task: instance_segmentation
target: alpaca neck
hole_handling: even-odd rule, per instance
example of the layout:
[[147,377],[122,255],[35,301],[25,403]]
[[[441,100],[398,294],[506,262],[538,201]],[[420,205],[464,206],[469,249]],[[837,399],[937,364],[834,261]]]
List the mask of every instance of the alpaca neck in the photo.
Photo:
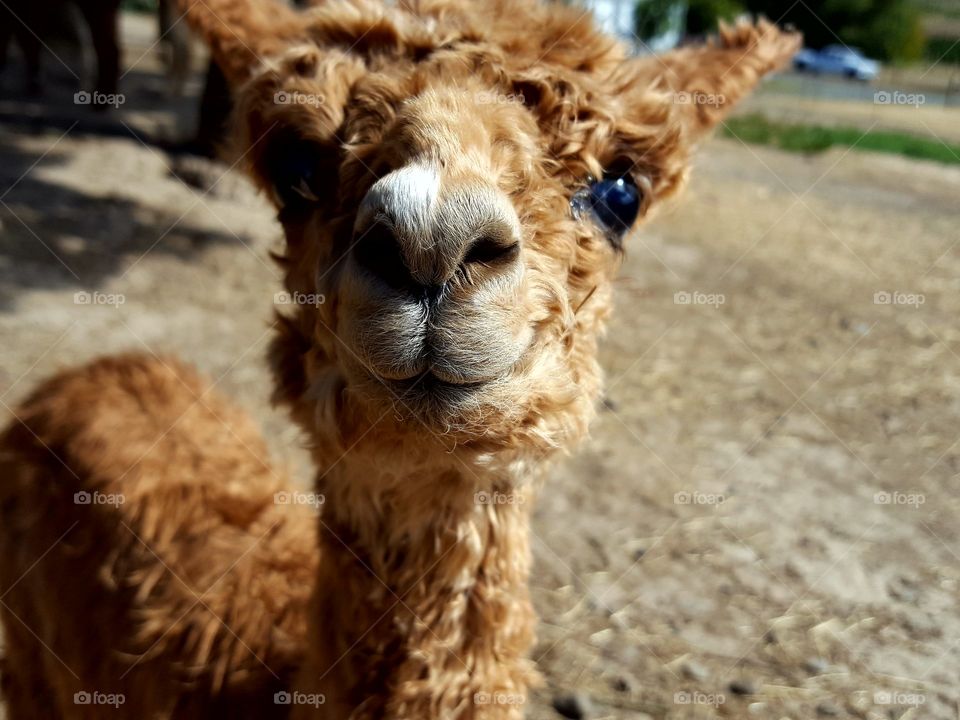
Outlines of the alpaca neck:
[[444,453],[436,464],[423,463],[403,470],[363,455],[341,461],[318,480],[318,490],[326,497],[320,527],[321,561],[314,619],[321,640],[315,644],[311,671],[316,688],[343,705],[330,716],[361,706],[373,718],[403,709],[411,717],[474,717],[474,694],[521,696],[532,673],[525,657],[533,640],[533,614],[527,590],[529,559],[528,529],[532,492],[508,467],[497,470]]

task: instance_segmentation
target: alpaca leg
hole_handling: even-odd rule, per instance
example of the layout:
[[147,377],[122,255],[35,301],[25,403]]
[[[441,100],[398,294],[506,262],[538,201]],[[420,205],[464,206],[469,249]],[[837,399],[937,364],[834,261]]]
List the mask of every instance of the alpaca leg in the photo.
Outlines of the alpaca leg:
[[25,64],[25,72],[23,80],[24,92],[31,96],[39,95],[42,91],[41,64],[41,44],[40,39],[26,28],[22,26],[14,30],[14,34],[22,51]]
[[12,28],[11,23],[15,21],[10,15],[2,10],[0,10],[0,76],[4,73],[7,65],[10,42],[12,35]]
[[158,15],[159,35],[166,47],[166,66],[169,92],[172,97],[182,97],[189,73],[192,54],[191,49],[191,37],[189,27],[184,23],[180,22],[180,14],[175,0],[159,0],[158,7]]
[[81,3],[80,7],[89,25],[97,60],[97,76],[96,89],[105,94],[116,94],[118,87],[120,52],[118,34],[119,9],[116,0],[88,0]]
[[209,157],[216,157],[219,149],[224,144],[228,122],[232,107],[232,102],[227,80],[217,64],[211,60],[208,65],[200,107],[195,142],[198,152]]

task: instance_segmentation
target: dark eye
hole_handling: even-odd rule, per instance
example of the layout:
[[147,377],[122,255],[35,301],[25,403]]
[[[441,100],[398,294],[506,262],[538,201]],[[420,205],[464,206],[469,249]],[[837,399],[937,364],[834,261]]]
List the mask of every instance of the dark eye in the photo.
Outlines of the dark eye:
[[578,192],[572,200],[575,216],[580,217],[588,212],[606,233],[612,244],[619,248],[622,237],[634,224],[644,204],[644,193],[629,175],[611,176],[591,182],[588,187]]
[[281,138],[271,144],[265,159],[265,172],[270,179],[277,195],[285,208],[292,207],[304,207],[322,200],[330,188],[330,177],[334,172],[327,154],[319,145],[297,139]]

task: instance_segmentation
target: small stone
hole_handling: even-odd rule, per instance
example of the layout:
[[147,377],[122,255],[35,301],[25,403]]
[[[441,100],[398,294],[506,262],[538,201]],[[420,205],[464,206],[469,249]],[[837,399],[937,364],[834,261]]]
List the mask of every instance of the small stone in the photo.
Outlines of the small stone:
[[887,589],[890,596],[899,601],[906,603],[915,603],[918,597],[917,584],[911,579],[900,575],[889,583]]
[[694,661],[686,661],[681,668],[682,672],[687,678],[698,681],[703,681],[709,678],[710,674],[709,670],[702,665]]
[[632,679],[624,675],[619,675],[611,679],[610,685],[613,690],[619,693],[627,693],[631,692],[633,685]]
[[829,668],[829,664],[825,659],[818,657],[808,658],[804,663],[804,668],[810,675],[819,675],[827,672]]
[[555,696],[552,704],[557,713],[566,718],[573,720],[586,720],[592,711],[592,704],[588,696],[581,692],[565,692]]
[[751,695],[756,693],[756,685],[753,681],[746,679],[737,679],[729,683],[729,688],[731,692],[737,695]]
[[589,639],[591,644],[597,647],[607,647],[615,638],[615,633],[613,629],[609,628],[606,628],[591,635]]
[[819,716],[826,717],[836,717],[840,715],[841,711],[839,707],[830,701],[823,701],[816,706],[816,711]]

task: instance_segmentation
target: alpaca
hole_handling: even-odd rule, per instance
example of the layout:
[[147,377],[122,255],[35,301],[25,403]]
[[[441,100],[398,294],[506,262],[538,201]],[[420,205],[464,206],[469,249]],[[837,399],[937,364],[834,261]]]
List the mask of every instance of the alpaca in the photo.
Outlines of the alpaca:
[[[26,65],[25,90],[30,94],[36,94],[42,91],[41,72],[41,61],[44,44],[43,38],[48,36],[52,18],[66,17],[73,4],[76,8],[86,21],[97,62],[97,69],[94,89],[101,95],[113,95],[117,93],[120,64],[120,53],[118,36],[119,0],[76,0],[72,4],[59,0],[39,3],[28,0],[10,0],[0,5],[0,70],[5,62],[9,41],[12,36],[21,48]],[[105,105],[97,104],[97,109],[103,109]]]
[[631,228],[683,186],[691,147],[764,75],[788,61],[800,41],[765,22],[724,28],[714,44],[638,59],[596,29],[582,9],[524,1],[425,0],[415,5],[329,0],[302,13],[262,0],[206,0],[189,4],[188,19],[204,36],[234,90],[236,152],[276,208],[287,239],[280,262],[295,310],[279,319],[270,352],[276,398],[307,435],[317,468],[314,497],[323,511],[274,501],[285,488],[246,417],[175,360],[134,355],[105,358],[54,377],[29,395],[0,442],[0,609],[7,637],[4,688],[12,717],[514,719],[522,717],[527,689],[539,680],[529,657],[536,619],[528,594],[528,527],[536,489],[550,461],[584,436],[602,388],[596,346],[611,304],[611,282]]
[[171,97],[182,98],[189,75],[192,56],[191,33],[185,23],[181,24],[182,15],[177,0],[158,0],[157,16],[158,22],[158,38],[165,47],[164,58],[168,83],[168,93]]
[[[119,33],[120,0],[56,0],[40,3],[23,0],[6,0],[0,7],[0,73],[4,68],[11,38],[16,40],[25,61],[24,89],[28,95],[40,94],[43,89],[41,66],[44,47],[63,25],[72,26],[81,46],[87,39],[78,26],[82,21],[86,23],[97,68],[93,88],[99,96],[117,94],[119,85],[121,52]],[[189,71],[191,54],[189,30],[180,23],[181,13],[175,0],[158,0],[158,41],[164,45],[170,96],[180,97]],[[106,109],[105,101],[94,102],[95,109]],[[87,75],[77,69],[76,74]]]

